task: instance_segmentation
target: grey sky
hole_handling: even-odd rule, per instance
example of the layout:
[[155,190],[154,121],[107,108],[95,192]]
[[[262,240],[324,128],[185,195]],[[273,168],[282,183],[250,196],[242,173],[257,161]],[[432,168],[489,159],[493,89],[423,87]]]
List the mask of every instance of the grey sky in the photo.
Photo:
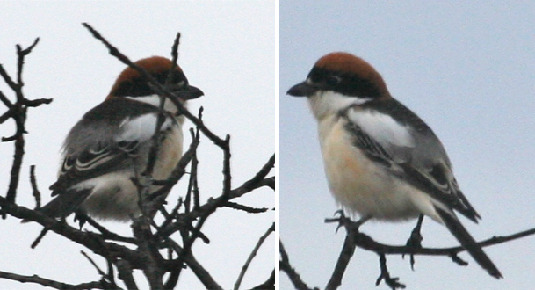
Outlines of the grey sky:
[[[338,209],[329,193],[323,171],[315,123],[303,99],[293,99],[284,94],[290,86],[303,80],[315,61],[323,54],[334,51],[347,51],[363,57],[382,74],[392,95],[416,112],[430,125],[445,145],[461,188],[483,217],[479,225],[461,219],[476,239],[512,233],[535,226],[534,164],[535,92],[535,4],[518,1],[455,2],[419,1],[293,1],[280,1],[279,95],[279,165],[280,237],[297,269],[311,286],[324,287],[340,250],[344,234],[335,232],[335,225],[322,223]],[[11,73],[15,67],[15,44],[29,45],[37,35],[42,41],[27,61],[25,76],[27,97],[55,97],[54,104],[30,112],[28,123],[28,145],[19,201],[26,206],[33,206],[28,183],[28,166],[35,163],[43,198],[48,198],[47,188],[55,178],[61,142],[68,130],[86,110],[102,101],[118,73],[124,68],[80,24],[87,21],[134,60],[154,54],[168,55],[176,32],[182,32],[179,62],[192,84],[204,90],[206,96],[191,103],[192,112],[202,104],[205,108],[204,119],[216,133],[232,135],[234,185],[240,184],[262,165],[273,152],[275,136],[276,32],[275,1],[233,1],[121,1],[20,1],[2,2],[0,13],[0,60]],[[471,264],[465,268],[455,265],[446,258],[416,258],[416,272],[411,272],[407,259],[389,257],[389,271],[412,289],[527,289],[533,284],[535,238],[525,239],[488,248],[488,252],[505,276],[502,281],[493,280],[465,254],[460,255]],[[0,222],[0,270],[29,274],[76,283],[96,278],[97,274],[70,242],[50,234],[35,251],[28,248],[41,229],[33,224],[21,225],[13,219]],[[207,233],[212,239],[211,246],[198,245],[193,249],[201,263],[206,263],[226,289],[231,287],[249,250],[273,220],[271,214],[250,218],[229,211],[222,211],[205,225]],[[342,289],[386,289],[373,285],[379,273],[378,257],[372,253],[358,250],[344,277]],[[219,193],[221,154],[204,141],[201,154],[201,186],[208,196]],[[382,241],[398,244],[405,242],[414,224],[410,223],[368,223],[361,229]],[[244,288],[269,274],[274,264],[275,237],[271,237],[252,266],[255,275],[245,277]],[[427,219],[424,223],[424,247],[452,246],[456,243],[446,229]],[[248,205],[266,206],[274,203],[273,192],[266,190],[243,201]],[[33,285],[0,280],[0,288],[35,289]],[[186,289],[197,289],[200,285],[186,274],[181,285]],[[0,156],[12,156],[12,144],[0,143]],[[117,232],[128,233],[128,224],[110,224]],[[292,289],[282,273],[280,289]],[[0,176],[8,176],[9,166],[1,163]],[[10,128],[2,125],[0,135],[8,134]],[[6,86],[0,82],[0,89],[8,94]],[[7,188],[5,180],[0,180],[0,188]]]
[[[456,2],[452,1],[281,1],[280,6],[279,130],[280,176],[280,237],[302,278],[312,286],[325,287],[342,245],[344,233],[335,233],[335,225],[322,223],[324,218],[332,217],[337,207],[329,192],[324,176],[315,123],[304,100],[287,97],[284,92],[294,84],[303,80],[315,61],[326,52],[345,51],[359,55],[372,64],[383,76],[392,95],[413,110],[429,124],[445,145],[461,188],[484,219],[477,225],[461,219],[476,239],[508,234],[535,226],[534,164],[535,148],[534,88],[535,66],[535,4],[517,1]],[[446,258],[431,258],[417,257],[415,273],[410,270],[408,259],[393,256],[388,259],[390,274],[400,278],[411,289],[523,289],[531,287],[535,279],[532,274],[535,264],[532,255],[535,241],[533,237],[486,249],[503,274],[505,279],[497,281],[487,275],[466,253],[461,254],[470,264],[466,268],[455,265]],[[378,256],[358,249],[343,280],[342,289],[376,289],[374,283],[379,274]],[[368,223],[361,230],[382,241],[398,244],[404,244],[415,222],[403,223]],[[454,246],[456,242],[444,228],[427,218],[423,227],[424,247]],[[287,278],[281,274],[281,289],[291,289]],[[379,289],[388,289],[383,285]]]
[[[179,62],[191,84],[199,87],[206,93],[204,98],[191,102],[190,108],[195,113],[200,105],[205,107],[204,118],[207,125],[220,136],[231,134],[233,186],[237,186],[254,175],[275,151],[275,4],[270,1],[12,1],[2,1],[0,13],[0,61],[13,74],[16,66],[16,43],[28,47],[36,37],[41,37],[41,42],[27,59],[25,74],[26,93],[29,98],[52,97],[55,101],[49,106],[29,111],[27,149],[19,198],[20,204],[33,207],[27,174],[29,165],[35,163],[40,188],[46,202],[49,198],[48,186],[54,182],[59,160],[59,150],[64,136],[85,111],[101,102],[108,93],[115,78],[125,66],[108,54],[105,48],[82,27],[81,22],[89,22],[123,52],[134,60],[153,55],[169,56],[171,46],[177,31],[182,33],[179,55]],[[81,248],[50,233],[35,251],[28,248],[41,229],[32,223],[22,225],[13,219],[0,221],[0,271],[10,271],[28,275],[33,274],[74,284],[96,279],[98,274],[79,252]],[[198,259],[226,289],[232,287],[250,251],[274,219],[272,213],[251,217],[244,213],[231,210],[220,210],[205,224],[205,232],[211,239],[211,245],[198,244],[194,248],[194,253]],[[205,139],[200,142],[200,186],[205,198],[220,194],[222,154]],[[276,238],[272,236],[268,239],[244,279],[244,287],[250,287],[268,277],[274,266],[274,251]],[[272,207],[275,200],[273,192],[266,189],[239,201],[252,206]],[[35,289],[36,285],[0,280],[0,289]],[[185,274],[179,285],[184,289],[197,289],[202,286],[189,274]],[[7,189],[8,161],[0,163],[0,189]],[[1,143],[0,156],[7,161],[12,154],[12,144]],[[127,234],[130,230],[128,224],[108,223],[114,230]],[[10,127],[2,126],[0,134],[4,136],[11,133]],[[8,88],[1,81],[0,90],[9,95]],[[185,189],[182,183],[175,192],[175,197]],[[192,126],[187,121],[185,130]],[[184,144],[189,146],[189,136]],[[96,259],[104,269],[105,264]]]

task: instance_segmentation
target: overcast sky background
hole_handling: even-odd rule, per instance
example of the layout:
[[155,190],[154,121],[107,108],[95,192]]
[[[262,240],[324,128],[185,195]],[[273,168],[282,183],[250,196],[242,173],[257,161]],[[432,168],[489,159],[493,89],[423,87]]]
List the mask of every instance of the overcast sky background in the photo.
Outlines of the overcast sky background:
[[[506,235],[535,226],[535,135],[535,81],[535,4],[524,1],[481,1],[475,2],[439,1],[313,1],[280,1],[280,120],[280,198],[280,236],[296,269],[310,286],[324,287],[334,267],[345,233],[335,233],[336,224],[324,224],[323,219],[331,217],[337,208],[328,191],[317,139],[316,125],[304,99],[295,99],[284,94],[295,83],[303,81],[315,61],[324,54],[335,51],[344,51],[356,54],[368,61],[382,74],[392,95],[413,110],[430,125],[443,142],[454,165],[454,171],[463,191],[482,216],[482,221],[477,225],[463,218],[463,222],[478,240],[497,235]],[[465,253],[460,256],[470,263],[466,268],[454,264],[447,258],[416,257],[416,271],[410,271],[409,260],[389,255],[388,262],[390,274],[397,277],[411,289],[527,289],[533,287],[535,236],[485,249],[504,275],[504,279],[496,282]],[[341,289],[389,289],[384,284],[376,288],[374,284],[379,274],[379,258],[373,253],[357,249],[345,275]],[[394,224],[368,223],[360,229],[383,242],[405,244],[415,222]],[[458,244],[445,228],[426,218],[423,229],[424,247],[454,246]],[[281,289],[291,289],[288,279],[281,273]]]
[[[385,2],[292,0],[280,2],[279,154],[280,158],[280,235],[293,263],[309,286],[325,287],[344,239],[344,232],[335,233],[335,225],[322,223],[338,208],[329,193],[323,170],[315,124],[304,100],[287,97],[284,92],[294,84],[303,80],[315,61],[324,54],[333,51],[347,51],[363,57],[382,74],[392,95],[411,108],[431,126],[445,145],[461,188],[484,219],[477,225],[461,219],[476,239],[509,234],[535,226],[535,164],[535,98],[535,20],[535,4],[493,1],[466,4],[422,1]],[[200,87],[207,95],[189,104],[192,111],[204,105],[206,124],[221,136],[228,133],[232,136],[234,186],[239,185],[261,167],[274,150],[276,105],[275,74],[276,40],[275,1],[153,1],[149,4],[139,1],[73,2],[2,1],[0,13],[0,62],[14,75],[16,64],[15,44],[27,46],[38,36],[42,41],[28,58],[25,69],[26,95],[31,98],[54,97],[53,104],[29,111],[27,145],[19,202],[29,207],[34,206],[27,180],[29,164],[36,164],[38,181],[45,202],[49,197],[47,187],[54,182],[59,160],[59,148],[65,135],[85,111],[101,102],[108,93],[115,78],[124,67],[80,25],[82,21],[90,23],[133,60],[156,54],[168,56],[176,32],[182,32],[179,62],[191,84]],[[471,265],[459,267],[445,258],[416,257],[416,271],[410,271],[408,259],[393,256],[388,259],[390,273],[412,289],[527,289],[533,284],[535,238],[531,237],[485,249],[505,276],[500,282],[492,279],[465,253],[461,254]],[[14,219],[0,222],[0,270],[55,279],[75,284],[99,278],[96,271],[70,242],[49,233],[36,250],[28,248],[41,229],[32,223],[21,225]],[[251,217],[228,210],[219,212],[206,223],[206,232],[212,240],[212,245],[195,245],[194,254],[226,289],[232,286],[249,251],[272,221],[273,214]],[[379,274],[378,258],[374,253],[357,250],[343,281],[342,289],[387,289],[384,285],[376,288],[374,283]],[[221,153],[204,140],[201,144],[201,185],[206,197],[220,193]],[[361,230],[382,241],[403,245],[415,224],[411,223],[368,223]],[[267,277],[274,265],[275,237],[270,237],[245,279],[245,288]],[[424,247],[454,246],[456,242],[446,229],[427,219],[424,223]],[[244,199],[247,205],[268,206],[275,202],[271,191],[265,190]],[[35,289],[35,286],[0,279],[0,289]],[[188,273],[180,285],[185,289],[198,289],[200,284]],[[0,157],[10,161],[13,145],[0,142]],[[121,233],[129,233],[128,224],[108,224]],[[10,162],[1,162],[0,176],[8,176]],[[281,289],[292,289],[284,274],[280,278]],[[10,135],[12,127],[2,125],[0,136]],[[9,89],[0,81],[0,89],[9,96]],[[5,179],[0,179],[0,188],[8,188]]]
[[[190,109],[195,113],[202,104],[206,125],[220,136],[231,135],[233,188],[254,176],[275,150],[275,59],[276,53],[275,2],[265,1],[41,1],[2,1],[0,12],[0,61],[11,74],[15,76],[16,62],[15,45],[29,46],[37,36],[42,39],[32,54],[27,57],[24,75],[26,96],[30,98],[55,98],[51,105],[30,109],[27,126],[29,132],[18,199],[21,204],[30,207],[34,206],[28,180],[29,165],[36,164],[37,179],[45,202],[50,199],[48,186],[54,182],[59,162],[59,150],[66,133],[85,112],[102,101],[108,93],[116,77],[125,66],[109,54],[102,44],[91,36],[81,23],[88,22],[134,61],[152,55],[168,56],[177,31],[182,33],[179,55],[179,62],[191,84],[204,90],[205,96],[190,103]],[[42,229],[34,223],[22,224],[12,218],[0,221],[0,271],[9,271],[26,275],[35,275],[74,284],[100,279],[96,271],[80,253],[80,247],[50,232],[34,251],[29,246]],[[225,289],[231,288],[243,264],[259,238],[273,221],[274,212],[253,216],[232,210],[219,210],[205,223],[204,232],[212,240],[209,246],[197,243],[194,248],[194,255]],[[222,153],[206,139],[202,139],[200,153],[200,186],[204,199],[220,194]],[[261,249],[244,280],[243,287],[250,287],[267,279],[274,266],[275,237],[272,235]],[[0,188],[5,193],[13,149],[13,143],[1,143]],[[263,189],[239,201],[250,206],[274,207],[275,197],[271,190]],[[187,270],[179,283],[181,289],[198,289],[203,287]],[[0,280],[0,289],[35,289],[36,285]],[[130,229],[128,223],[105,223],[117,231],[128,235]],[[2,125],[0,135],[5,136],[12,134],[13,127]],[[89,253],[104,270],[106,265],[101,259]],[[0,82],[0,90],[12,97],[6,85]],[[184,184],[174,191],[173,197],[184,191]],[[184,145],[189,146],[189,132]],[[186,122],[185,130],[192,126]]]

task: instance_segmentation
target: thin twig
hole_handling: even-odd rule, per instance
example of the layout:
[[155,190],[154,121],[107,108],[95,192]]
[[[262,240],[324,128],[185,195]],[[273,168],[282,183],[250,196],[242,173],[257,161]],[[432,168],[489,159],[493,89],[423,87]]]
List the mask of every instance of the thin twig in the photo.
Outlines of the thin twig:
[[102,270],[99,267],[89,255],[82,250],[81,249],[81,253],[90,263],[96,269],[98,274],[102,276],[106,276],[106,273]]
[[[223,191],[220,197],[216,200],[215,204],[211,207],[205,212],[200,215],[199,220],[196,225],[194,229],[192,230],[190,238],[184,242],[184,250],[179,256],[177,260],[179,265],[183,263],[184,256],[191,253],[192,246],[196,240],[201,234],[201,229],[208,218],[211,215],[215,212],[217,208],[221,206],[229,200],[230,194],[231,181],[230,180],[230,149],[229,147],[230,137],[228,134],[225,141],[226,145],[222,147],[224,153],[223,168]],[[182,268],[179,268],[179,275]]]
[[230,201],[223,205],[224,206],[230,208],[236,209],[242,211],[252,214],[264,213],[265,212],[269,210],[270,209],[265,207],[259,208],[242,205],[234,202],[230,202]]
[[[0,102],[1,100],[8,109],[12,107],[13,106],[10,100],[6,97],[2,91],[0,91]],[[1,65],[0,64],[0,69],[1,67],[3,71],[3,69]]]
[[0,278],[14,280],[18,281],[22,283],[32,283],[40,285],[54,288],[59,289],[111,289],[113,286],[102,280],[86,283],[75,285],[64,283],[49,279],[39,277],[38,275],[27,276],[13,273],[5,272],[0,271]]
[[[214,279],[211,275],[191,254],[185,256],[184,260],[185,264],[189,267],[203,285],[208,289],[223,289]],[[177,282],[180,274],[175,263],[172,267],[171,275],[165,285],[165,289],[173,289]],[[169,238],[170,239],[166,239],[166,243],[168,243],[169,247],[173,249],[179,256],[184,250],[176,242]]]
[[36,248],[41,241],[46,235],[48,233],[48,229],[47,228],[43,228],[40,233],[39,235],[34,241],[31,245],[31,248],[34,249]]
[[[238,198],[261,187],[274,181],[274,178],[264,178],[273,168],[275,160],[275,156],[273,154],[263,167],[258,171],[254,177],[248,180],[232,191],[228,199]],[[209,199],[206,203],[186,216],[190,220],[200,219],[203,216],[213,213],[218,207],[223,206],[227,202],[226,197],[219,196],[221,197]],[[164,236],[169,236],[180,229],[179,225],[174,224],[170,224],[164,228],[163,226],[159,233]]]
[[264,165],[257,173],[254,177],[245,182],[240,186],[232,190],[231,199],[234,198],[240,197],[244,194],[248,192],[252,191],[262,186],[267,185],[273,188],[271,182],[273,181],[274,186],[274,179],[267,179],[265,178],[271,171],[274,167],[275,163],[275,155],[272,155],[269,159]]
[[246,261],[242,267],[242,270],[239,275],[236,281],[234,286],[234,290],[238,290],[240,286],[244,276],[248,269],[252,261],[257,254],[260,248],[269,235],[275,231],[275,222],[273,222],[269,228],[266,231],[259,239],[253,250],[251,252]]
[[35,165],[31,165],[30,168],[30,181],[32,188],[32,194],[36,202],[36,208],[40,208],[41,206],[41,194],[38,188],[36,179],[35,174]]
[[24,82],[22,78],[25,60],[26,56],[30,54],[38,43],[40,38],[36,38],[30,46],[24,49],[19,45],[16,46],[17,50],[17,82],[14,81],[0,63],[0,75],[16,96],[16,102],[14,105],[2,92],[0,95],[2,101],[9,109],[8,113],[2,115],[0,120],[2,124],[8,117],[13,119],[16,124],[16,131],[11,137],[2,137],[3,142],[14,141],[15,152],[11,168],[11,176],[9,185],[6,196],[6,199],[11,202],[15,202],[19,181],[19,177],[25,151],[25,143],[24,134],[26,134],[26,113],[28,104],[35,106],[50,103],[52,99],[47,99],[29,100],[25,98],[23,91]]

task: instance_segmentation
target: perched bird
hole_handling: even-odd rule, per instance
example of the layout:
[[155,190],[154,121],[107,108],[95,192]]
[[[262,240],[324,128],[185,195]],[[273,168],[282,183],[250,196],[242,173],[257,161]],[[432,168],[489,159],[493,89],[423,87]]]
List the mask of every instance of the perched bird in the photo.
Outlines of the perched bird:
[[295,85],[286,93],[295,97],[306,97],[311,110],[317,122],[324,165],[331,193],[343,207],[353,213],[358,213],[364,220],[371,219],[391,221],[413,219],[423,214],[446,226],[460,243],[492,277],[501,278],[502,274],[461,223],[454,210],[476,223],[480,217],[461,191],[453,174],[451,163],[442,144],[429,126],[414,113],[391,96],[381,75],[367,62],[351,54],[338,52],[328,54],[320,58],[308,74],[306,81]]
[[[164,180],[168,178],[182,156],[183,144],[182,125],[185,117],[177,113],[177,108],[169,99],[165,99],[162,116],[160,110],[161,97],[154,92],[153,88],[143,76],[135,69],[128,67],[121,72],[105,100],[85,114],[70,131],[64,142],[62,150],[62,162],[57,181],[50,187],[55,198],[39,210],[52,217],[64,217],[74,212],[86,214],[101,220],[120,220],[125,221],[140,213],[138,201],[139,193],[134,180],[142,175],[147,167],[150,152],[154,145],[158,119],[161,115],[163,122],[160,128],[157,151],[152,175],[152,180]],[[144,69],[152,76],[176,95],[183,105],[189,99],[202,96],[204,92],[190,85],[181,68],[177,67],[167,82],[168,75],[172,72],[172,61],[159,55],[139,60],[135,64]],[[156,191],[160,186],[149,185],[149,193]]]

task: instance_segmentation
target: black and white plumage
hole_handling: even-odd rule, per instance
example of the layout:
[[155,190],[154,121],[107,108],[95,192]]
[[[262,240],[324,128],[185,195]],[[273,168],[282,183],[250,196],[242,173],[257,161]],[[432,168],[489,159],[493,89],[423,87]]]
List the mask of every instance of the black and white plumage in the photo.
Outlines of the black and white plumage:
[[[132,179],[140,177],[142,172],[147,168],[149,152],[153,147],[155,131],[160,113],[160,98],[151,88],[147,81],[134,69],[128,67],[119,76],[106,100],[86,113],[70,131],[63,145],[62,155],[63,161],[58,175],[58,179],[50,188],[55,198],[40,210],[48,215],[55,217],[63,217],[75,212],[86,213],[98,219],[119,220],[127,220],[139,213],[138,190]],[[183,137],[182,128],[183,116],[177,114],[177,108],[171,101],[166,99],[163,108],[163,121],[159,135],[159,145],[152,177],[155,181],[167,179],[182,155]],[[170,83],[165,84],[179,96],[184,103],[188,99],[203,96],[202,91],[190,85],[180,68],[177,66]],[[136,64],[143,68],[164,85],[173,63],[165,58],[156,56],[140,60]],[[159,186],[149,186],[149,192],[155,192]]]
[[310,108],[317,122],[325,170],[332,195],[346,209],[365,217],[370,216],[374,219],[392,221],[413,219],[423,214],[446,226],[461,244],[488,273],[497,279],[502,277],[498,269],[460,222],[455,210],[476,223],[480,216],[461,191],[453,174],[451,163],[442,144],[429,126],[414,113],[391,96],[382,77],[371,65],[356,56],[346,53],[332,53],[324,56],[317,61],[304,82],[295,85],[288,92],[289,96],[307,97]]

